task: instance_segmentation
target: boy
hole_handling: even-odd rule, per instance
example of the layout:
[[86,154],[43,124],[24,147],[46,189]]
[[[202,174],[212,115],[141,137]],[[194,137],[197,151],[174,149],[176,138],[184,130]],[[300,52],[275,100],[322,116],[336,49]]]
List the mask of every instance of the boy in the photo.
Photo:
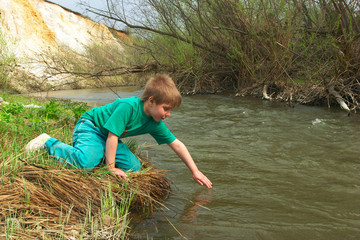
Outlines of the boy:
[[73,166],[90,171],[96,166],[105,158],[105,163],[112,174],[120,178],[127,179],[128,177],[125,171],[139,171],[141,166],[139,160],[120,139],[126,137],[139,135],[149,133],[154,137],[158,144],[168,144],[173,151],[180,157],[192,173],[194,180],[200,184],[211,188],[213,183],[203,174],[198,169],[185,145],[173,135],[162,121],[169,116],[173,108],[181,105],[181,96],[173,81],[168,75],[163,74],[154,76],[148,80],[141,98],[135,97],[124,99],[117,99],[113,102],[101,107],[96,107],[83,114],[75,126],[73,137],[73,147],[65,144],[56,139],[51,137],[45,133],[42,134],[28,143],[25,149],[29,151],[35,150],[46,147],[50,155],[54,156],[59,160]]

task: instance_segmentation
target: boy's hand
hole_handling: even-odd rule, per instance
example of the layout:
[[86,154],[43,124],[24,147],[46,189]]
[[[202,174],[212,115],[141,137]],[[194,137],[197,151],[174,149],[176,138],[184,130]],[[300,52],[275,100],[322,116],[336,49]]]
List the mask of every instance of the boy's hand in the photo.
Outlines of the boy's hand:
[[128,178],[127,174],[125,172],[118,168],[111,168],[113,169],[109,169],[113,175],[120,178],[121,179],[127,180]]
[[178,155],[183,161],[190,170],[192,172],[194,180],[198,182],[201,185],[205,185],[209,188],[212,188],[212,184],[210,180],[202,173],[199,171],[194,161],[191,156],[186,147],[180,140],[176,139],[172,142],[173,143],[168,144]]
[[198,170],[193,173],[193,179],[199,183],[199,184],[203,186],[204,185],[209,188],[212,188],[212,183],[203,173]]

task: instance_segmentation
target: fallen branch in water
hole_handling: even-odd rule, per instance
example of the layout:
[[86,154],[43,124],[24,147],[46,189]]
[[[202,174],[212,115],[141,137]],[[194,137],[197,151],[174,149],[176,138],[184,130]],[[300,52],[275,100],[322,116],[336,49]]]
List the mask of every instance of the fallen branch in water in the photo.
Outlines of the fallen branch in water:
[[349,112],[350,112],[350,110],[348,106],[345,102],[341,95],[335,90],[333,85],[332,85],[328,88],[329,94],[330,94],[334,96],[336,100],[339,104],[341,108]]
[[267,100],[271,100],[271,95],[270,97],[267,93],[268,89],[268,85],[266,83],[263,87],[263,98]]

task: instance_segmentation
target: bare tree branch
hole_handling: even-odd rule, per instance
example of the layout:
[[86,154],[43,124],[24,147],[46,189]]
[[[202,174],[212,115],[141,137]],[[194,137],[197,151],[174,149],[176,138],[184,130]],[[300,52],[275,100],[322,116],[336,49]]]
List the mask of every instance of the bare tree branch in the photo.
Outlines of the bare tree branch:
[[192,40],[187,39],[176,34],[162,31],[145,26],[135,25],[133,25],[126,21],[122,19],[109,16],[106,15],[88,8],[87,11],[88,11],[103,17],[118,21],[124,24],[130,28],[137,29],[139,29],[155,33],[162,35],[171,37],[187,43],[192,44],[197,47],[204,50],[222,57],[226,58],[226,54],[222,53],[224,52],[219,52],[213,49],[207,47],[196,42]]

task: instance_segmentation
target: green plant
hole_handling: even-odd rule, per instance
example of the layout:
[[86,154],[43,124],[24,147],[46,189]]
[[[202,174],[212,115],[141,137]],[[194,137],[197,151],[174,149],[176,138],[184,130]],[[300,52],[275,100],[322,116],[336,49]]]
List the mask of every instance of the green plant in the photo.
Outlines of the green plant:
[[102,225],[111,223],[115,226],[113,232],[114,236],[118,236],[122,239],[125,239],[129,221],[128,214],[129,216],[129,210],[133,199],[135,195],[135,193],[126,189],[121,189],[121,197],[115,197],[112,191],[112,188],[119,190],[119,186],[109,183],[107,190],[101,193],[101,219]]
[[17,114],[24,112],[25,108],[21,103],[15,102],[17,103],[11,103],[7,105],[4,105],[2,108],[3,111],[9,114],[15,115],[19,115]]
[[5,225],[5,238],[8,240],[9,240],[13,239],[14,235],[18,230],[20,226],[19,226],[20,224],[18,218],[17,219],[15,212],[14,214],[10,214],[8,218],[5,219],[6,224]]
[[89,111],[89,107],[86,103],[82,102],[71,102],[69,99],[68,101],[64,101],[64,107],[70,110],[71,111],[70,115],[74,117],[76,120],[77,121],[83,113],[85,113],[88,109]]
[[45,105],[45,106],[40,109],[39,114],[44,115],[46,120],[53,119],[58,119],[59,117],[59,113],[60,113],[59,109],[59,105],[56,101],[52,100],[50,102]]
[[8,88],[8,87],[10,80],[9,75],[11,71],[15,68],[16,62],[17,60],[14,53],[9,49],[5,34],[3,32],[0,25],[0,88],[4,89]]

